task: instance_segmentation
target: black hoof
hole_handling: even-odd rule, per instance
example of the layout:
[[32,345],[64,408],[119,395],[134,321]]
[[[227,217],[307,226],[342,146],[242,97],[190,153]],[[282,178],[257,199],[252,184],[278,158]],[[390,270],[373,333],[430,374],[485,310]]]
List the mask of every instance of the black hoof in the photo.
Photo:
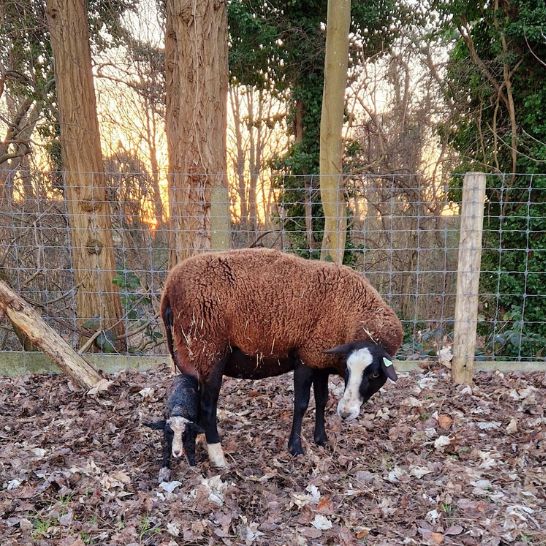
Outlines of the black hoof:
[[319,446],[323,446],[327,445],[328,440],[326,435],[321,435],[319,436],[315,436],[314,439],[315,444]]
[[289,452],[294,456],[303,455],[304,451],[300,443],[299,445],[293,444],[289,444],[288,449],[289,447]]

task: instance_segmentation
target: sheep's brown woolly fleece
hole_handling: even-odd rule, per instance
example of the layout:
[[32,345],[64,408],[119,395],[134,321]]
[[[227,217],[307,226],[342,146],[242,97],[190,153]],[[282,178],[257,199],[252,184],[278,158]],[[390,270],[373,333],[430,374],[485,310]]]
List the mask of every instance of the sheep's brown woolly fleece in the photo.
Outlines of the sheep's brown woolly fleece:
[[162,309],[169,304],[173,312],[175,344],[182,367],[190,372],[192,366],[200,373],[206,375],[211,364],[228,351],[230,346],[239,348],[244,354],[272,360],[285,358],[295,351],[306,365],[319,368],[334,366],[343,372],[341,359],[324,354],[325,350],[350,341],[371,339],[380,344],[393,356],[401,345],[403,332],[400,321],[392,310],[363,276],[347,267],[323,262],[307,260],[271,249],[245,249],[219,253],[204,254],[187,259],[172,270],[167,279],[162,300]]

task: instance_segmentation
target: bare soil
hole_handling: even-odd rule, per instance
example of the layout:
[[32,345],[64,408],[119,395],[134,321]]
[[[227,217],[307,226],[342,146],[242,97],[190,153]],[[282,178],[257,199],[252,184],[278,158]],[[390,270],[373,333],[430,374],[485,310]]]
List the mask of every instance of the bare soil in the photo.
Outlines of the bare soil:
[[441,544],[473,545],[546,544],[545,405],[546,374],[477,374],[475,387],[452,386],[443,368],[402,375],[396,384],[390,383],[364,407],[359,421],[343,424],[334,412],[342,386],[339,379],[331,381],[332,396],[327,410],[328,448],[319,448],[312,443],[313,409],[309,411],[304,424],[306,456],[293,458],[286,451],[292,411],[291,375],[255,382],[226,379],[222,390],[219,419],[229,468],[220,472],[208,465],[204,446],[198,446],[199,466],[190,469],[184,461],[174,464],[172,481],[159,484],[160,434],[141,425],[143,420],[160,416],[170,372],[166,366],[146,373],[126,372],[114,377],[109,390],[90,396],[77,389],[64,376],[42,375],[0,380],[0,543],[4,546],[34,544],[73,546],[90,545],[262,544],[266,545]]

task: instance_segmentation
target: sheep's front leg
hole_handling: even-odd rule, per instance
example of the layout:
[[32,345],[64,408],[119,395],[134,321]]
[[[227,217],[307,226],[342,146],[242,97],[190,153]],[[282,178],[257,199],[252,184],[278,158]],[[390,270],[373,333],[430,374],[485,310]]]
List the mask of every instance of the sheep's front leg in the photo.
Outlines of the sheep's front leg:
[[316,444],[322,446],[327,443],[327,437],[325,429],[325,409],[328,398],[328,383],[329,373],[325,370],[314,370],[313,385],[315,399],[316,411],[314,435],[314,440]]
[[289,439],[288,446],[290,453],[295,456],[304,453],[301,442],[301,431],[303,418],[308,406],[310,397],[310,390],[314,374],[314,370],[299,362],[296,366],[294,372],[294,411],[292,428]]
[[212,465],[216,467],[225,467],[226,463],[217,427],[217,406],[222,380],[222,372],[223,366],[211,375],[207,381],[201,384],[200,395],[200,424],[204,430],[207,443],[207,447],[209,459]]

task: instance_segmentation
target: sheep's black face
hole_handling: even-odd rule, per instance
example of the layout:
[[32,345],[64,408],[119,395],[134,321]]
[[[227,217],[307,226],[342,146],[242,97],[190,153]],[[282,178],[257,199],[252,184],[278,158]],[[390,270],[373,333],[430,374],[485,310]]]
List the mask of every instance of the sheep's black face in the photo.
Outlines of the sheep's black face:
[[381,346],[371,342],[356,342],[331,349],[327,352],[331,354],[347,354],[345,377],[345,390],[343,396],[339,402],[337,410],[339,415],[344,419],[349,420],[355,419],[359,415],[362,404],[368,401],[385,383],[388,378],[396,382],[397,376],[389,356]]

